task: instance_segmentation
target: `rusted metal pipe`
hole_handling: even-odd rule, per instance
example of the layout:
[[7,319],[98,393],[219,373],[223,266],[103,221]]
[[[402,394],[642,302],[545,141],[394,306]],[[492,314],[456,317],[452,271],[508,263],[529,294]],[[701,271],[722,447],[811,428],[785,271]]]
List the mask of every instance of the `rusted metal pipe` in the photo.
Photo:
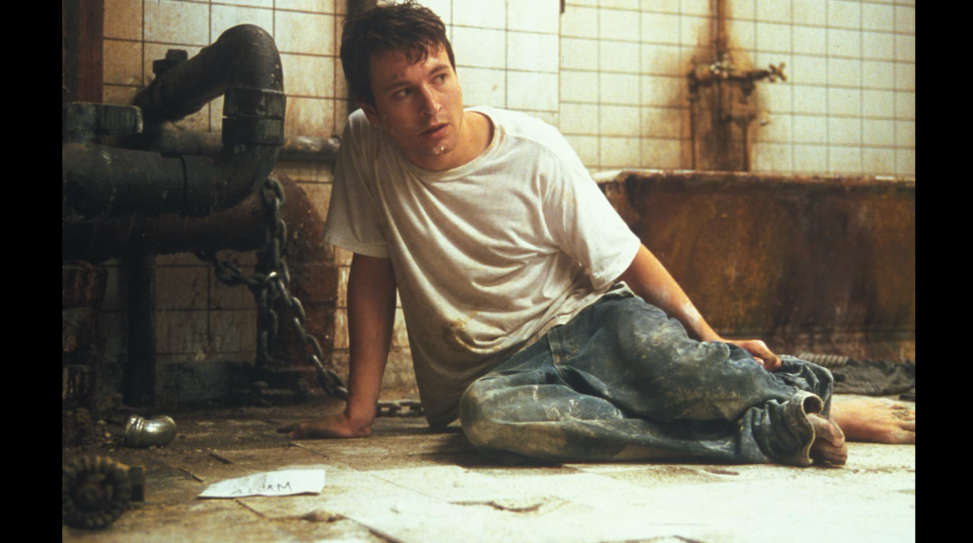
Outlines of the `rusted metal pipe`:
[[[135,214],[153,216],[169,211],[200,218],[233,207],[259,188],[272,170],[284,139],[283,130],[286,106],[280,57],[272,38],[264,30],[252,25],[241,25],[228,30],[213,44],[191,59],[182,62],[168,61],[157,67],[159,72],[154,82],[135,97],[135,105],[141,108],[142,119],[129,119],[135,114],[116,108],[69,104],[62,109],[62,221],[82,222]],[[220,94],[225,94],[222,149],[217,157],[190,155],[163,158],[160,153],[112,148],[98,143],[102,136],[117,134],[129,136],[128,143],[139,144],[140,139],[133,136],[143,119],[151,127],[159,123],[179,119],[196,111]],[[157,130],[151,129],[144,142],[146,148]],[[120,115],[126,122],[115,121]]]

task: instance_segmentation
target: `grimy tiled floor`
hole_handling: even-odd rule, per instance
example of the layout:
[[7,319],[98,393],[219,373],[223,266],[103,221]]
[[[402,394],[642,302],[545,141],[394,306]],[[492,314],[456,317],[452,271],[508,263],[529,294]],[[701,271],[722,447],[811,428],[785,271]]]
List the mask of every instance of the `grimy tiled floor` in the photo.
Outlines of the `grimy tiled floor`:
[[[420,419],[379,419],[369,439],[292,441],[274,431],[277,426],[341,407],[331,404],[324,406],[216,409],[172,413],[180,429],[177,439],[165,448],[137,450],[117,446],[123,414],[109,415],[99,428],[106,441],[87,450],[62,450],[62,460],[82,454],[103,454],[129,464],[147,468],[146,501],[137,503],[106,530],[90,532],[62,527],[62,541],[135,542],[361,542],[458,543],[735,542],[903,542],[916,540],[916,446],[851,444],[849,463],[842,469],[666,463],[511,467],[491,464],[473,450],[457,426],[436,434]],[[196,498],[209,484],[230,478],[291,467],[320,467],[327,473],[322,494],[291,497],[256,497],[221,500]]]

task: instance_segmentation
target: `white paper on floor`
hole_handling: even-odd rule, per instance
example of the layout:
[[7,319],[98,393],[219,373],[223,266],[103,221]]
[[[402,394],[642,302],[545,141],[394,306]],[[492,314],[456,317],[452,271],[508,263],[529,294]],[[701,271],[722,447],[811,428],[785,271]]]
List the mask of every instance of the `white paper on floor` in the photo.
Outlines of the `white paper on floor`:
[[308,470],[285,470],[261,473],[239,478],[214,483],[197,497],[204,498],[236,498],[250,496],[286,496],[300,494],[319,494],[324,486],[326,472],[322,469],[310,469]]

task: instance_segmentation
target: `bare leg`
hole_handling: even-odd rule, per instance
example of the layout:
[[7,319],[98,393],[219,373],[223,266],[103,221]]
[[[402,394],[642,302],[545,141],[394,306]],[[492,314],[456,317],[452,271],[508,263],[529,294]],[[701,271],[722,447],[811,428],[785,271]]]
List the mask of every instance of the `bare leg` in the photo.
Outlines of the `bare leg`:
[[811,447],[810,456],[817,463],[825,463],[835,465],[844,465],[847,460],[847,446],[845,442],[845,436],[840,428],[833,422],[816,414],[809,414],[808,418],[815,430],[815,440]]
[[915,410],[891,400],[866,398],[842,398],[835,396],[832,402],[831,418],[842,430],[848,440],[896,444],[916,444],[916,419]]

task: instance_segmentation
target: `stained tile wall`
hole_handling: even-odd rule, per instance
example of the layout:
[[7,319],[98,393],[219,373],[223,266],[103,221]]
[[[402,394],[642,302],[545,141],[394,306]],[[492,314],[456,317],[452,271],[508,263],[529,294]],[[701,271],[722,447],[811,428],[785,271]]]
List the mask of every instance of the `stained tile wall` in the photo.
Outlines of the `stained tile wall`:
[[[784,63],[789,82],[780,84],[757,83],[764,126],[754,127],[753,169],[760,171],[915,176],[915,0],[726,0],[730,45],[735,62],[745,67]],[[590,169],[692,167],[686,76],[696,58],[711,58],[716,0],[567,0],[567,10],[561,18],[560,126]]]
[[[423,0],[448,26],[467,105],[490,105],[528,112],[560,128],[591,171],[625,168],[688,168],[690,164],[686,72],[712,45],[714,0],[566,0],[563,15],[560,0]],[[734,59],[756,68],[786,62],[787,84],[757,84],[766,125],[754,129],[753,169],[764,171],[915,176],[915,0],[726,0]],[[337,54],[341,23],[348,0],[105,0],[105,101],[128,104],[139,88],[152,80],[151,63],[171,48],[187,49],[191,55],[216,40],[224,29],[245,22],[259,25],[274,36],[282,55],[288,101],[286,135],[326,137],[342,131],[348,112],[348,94]],[[189,255],[159,257],[159,347],[162,360],[253,359],[255,314],[246,289],[227,289],[213,279],[213,271]],[[125,355],[124,273],[115,262],[105,321],[113,357]],[[331,188],[330,166],[279,163],[276,171],[297,180],[326,214]],[[193,130],[220,130],[221,99],[179,124]],[[346,311],[342,294],[337,317],[336,344],[340,360],[347,356]],[[396,357],[408,359],[407,340],[400,312],[395,335]],[[344,291],[351,255],[337,251]]]
[[[257,24],[273,36],[281,54],[287,95],[286,136],[329,137],[340,130],[348,113],[347,93],[334,42],[348,3],[344,0],[232,0],[215,2],[187,0],[105,0],[104,93],[106,103],[129,104],[139,89],[153,80],[152,61],[164,57],[168,49],[186,49],[191,56],[217,39],[224,30],[241,23]],[[213,269],[190,254],[157,257],[158,324],[158,353],[160,362],[252,361],[255,356],[256,314],[252,295],[245,287],[227,287],[215,279]],[[111,274],[102,322],[110,360],[126,357],[127,322],[124,261],[108,262]],[[299,184],[325,214],[330,197],[331,174],[329,165],[279,163],[275,173],[288,175]],[[223,99],[217,99],[197,113],[177,123],[180,128],[189,130],[220,131]],[[252,254],[220,254],[238,260],[246,274],[254,272]]]

